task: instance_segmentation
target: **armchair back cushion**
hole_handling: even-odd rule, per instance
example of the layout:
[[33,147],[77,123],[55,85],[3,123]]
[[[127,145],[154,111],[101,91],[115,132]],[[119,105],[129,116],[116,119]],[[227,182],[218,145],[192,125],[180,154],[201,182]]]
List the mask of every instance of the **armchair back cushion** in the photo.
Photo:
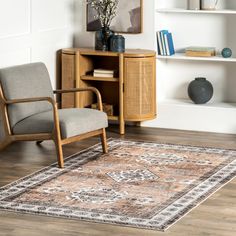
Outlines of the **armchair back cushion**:
[[[46,67],[43,63],[31,63],[28,64],[0,69],[0,81],[3,91],[3,95],[7,100],[28,98],[37,97],[49,97],[53,98],[53,92],[50,80],[49,74]],[[52,106],[47,102],[41,102],[24,103],[9,105],[8,108],[8,112],[11,128],[18,122],[32,115],[42,112],[51,110]]]

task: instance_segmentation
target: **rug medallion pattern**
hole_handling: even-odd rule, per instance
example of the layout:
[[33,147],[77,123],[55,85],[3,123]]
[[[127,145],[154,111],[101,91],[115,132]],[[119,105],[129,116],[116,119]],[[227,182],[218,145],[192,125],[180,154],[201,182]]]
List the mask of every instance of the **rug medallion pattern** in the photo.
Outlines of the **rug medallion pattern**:
[[0,188],[0,209],[25,213],[30,213],[100,222],[159,230],[165,230],[185,214],[233,178],[236,174],[236,151],[213,148],[205,148],[189,146],[163,144],[115,139],[108,140],[109,154],[102,154],[100,143],[68,158],[65,162],[65,169],[60,169],[54,164],[20,180]]

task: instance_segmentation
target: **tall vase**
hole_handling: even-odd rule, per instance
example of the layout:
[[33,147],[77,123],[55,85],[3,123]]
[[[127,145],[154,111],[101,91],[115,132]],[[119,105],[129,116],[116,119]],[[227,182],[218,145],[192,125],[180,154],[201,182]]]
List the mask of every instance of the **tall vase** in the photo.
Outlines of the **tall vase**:
[[96,31],[95,36],[95,50],[109,51],[110,49],[110,41],[111,37],[115,34],[114,33],[113,31],[108,28],[110,27],[102,27],[100,30]]
[[200,0],[188,0],[187,5],[187,9],[190,10],[200,10]]

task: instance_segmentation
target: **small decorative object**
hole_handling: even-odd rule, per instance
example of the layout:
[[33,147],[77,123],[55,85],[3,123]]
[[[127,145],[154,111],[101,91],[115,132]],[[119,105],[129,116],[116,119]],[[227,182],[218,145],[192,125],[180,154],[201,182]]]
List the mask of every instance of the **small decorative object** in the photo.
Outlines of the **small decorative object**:
[[218,3],[218,0],[201,0],[201,10],[215,10]]
[[202,77],[200,77],[196,78],[191,82],[190,83],[188,87],[188,95],[191,100],[196,104],[202,104],[206,103],[212,98],[213,94],[213,87],[211,83],[209,81]]
[[232,56],[232,50],[229,48],[224,48],[221,53],[221,54],[224,58],[228,58]]
[[[109,116],[113,116],[114,114],[114,106],[110,104],[104,103],[102,103],[103,111]],[[91,108],[94,109],[98,109],[98,104],[96,103],[92,104],[91,103]]]
[[188,0],[188,5],[187,9],[190,10],[200,10],[200,0]]
[[98,0],[100,1],[94,0],[87,0],[87,4],[92,8],[95,10],[97,15],[94,16],[95,18],[100,20],[101,28],[96,32],[95,37],[95,49],[98,50],[108,51],[109,50],[110,40],[111,36],[113,36],[114,32],[110,30],[110,25],[116,14],[118,4],[118,0]]
[[116,52],[124,52],[125,50],[125,38],[121,35],[115,35],[111,37],[110,44],[110,50]]

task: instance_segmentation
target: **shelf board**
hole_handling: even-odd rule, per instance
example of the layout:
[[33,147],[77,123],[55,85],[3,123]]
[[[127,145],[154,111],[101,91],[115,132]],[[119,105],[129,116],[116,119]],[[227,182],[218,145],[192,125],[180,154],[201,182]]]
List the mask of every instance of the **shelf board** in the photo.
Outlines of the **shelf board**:
[[119,116],[108,116],[108,120],[117,121],[119,120]]
[[176,60],[185,60],[202,61],[208,61],[225,62],[236,62],[236,58],[223,58],[222,56],[218,55],[219,56],[205,57],[195,57],[185,56],[185,54],[183,53],[177,53],[171,56],[165,56],[157,55],[157,59],[161,59]]
[[236,10],[219,9],[217,10],[190,10],[178,8],[164,8],[160,9],[157,9],[156,12],[159,13],[178,13],[195,14],[236,14]]
[[211,101],[205,104],[195,104],[189,99],[166,99],[161,101],[160,100],[159,104],[166,105],[182,106],[191,107],[200,108],[198,107],[207,108],[211,108],[216,109],[214,108],[232,109],[236,109],[236,103],[218,102],[211,102]]
[[83,80],[92,81],[99,81],[114,82],[119,82],[119,78],[105,77],[98,77],[83,75],[85,76],[81,76],[82,81]]

